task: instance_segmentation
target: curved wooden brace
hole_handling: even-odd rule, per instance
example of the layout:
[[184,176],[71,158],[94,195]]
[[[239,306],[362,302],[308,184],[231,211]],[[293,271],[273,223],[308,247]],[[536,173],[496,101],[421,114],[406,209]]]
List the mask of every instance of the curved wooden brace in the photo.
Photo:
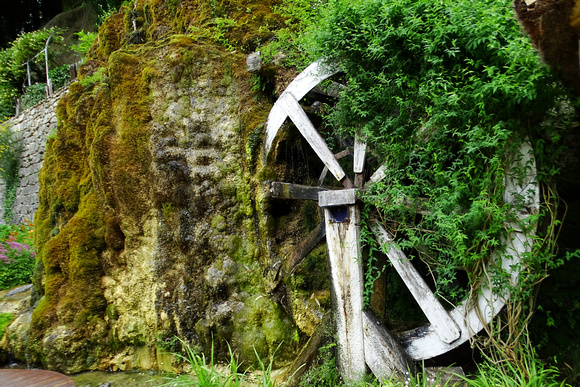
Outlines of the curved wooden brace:
[[[408,355],[414,360],[428,359],[445,353],[457,347],[467,341],[481,331],[500,312],[509,296],[509,291],[502,294],[494,292],[489,281],[482,279],[479,285],[479,294],[475,300],[468,300],[449,312],[450,317],[458,327],[461,333],[459,338],[452,342],[446,342],[442,340],[433,323],[403,333],[398,337],[402,346]],[[539,207],[539,187],[536,180],[536,167],[532,149],[529,143],[524,143],[519,150],[520,154],[515,156],[505,178],[504,202],[511,204],[524,204],[524,208],[520,213],[520,220],[525,222],[530,215],[536,213]],[[503,242],[507,247],[506,253],[499,257],[497,253],[492,253],[492,262],[501,262],[501,269],[509,275],[509,280],[512,285],[517,284],[520,268],[522,255],[531,250],[534,234],[524,234],[518,224],[509,223],[505,225],[508,233]],[[526,170],[526,176],[521,180],[520,172]]]
[[[298,101],[304,97],[307,93],[324,80],[339,72],[339,69],[319,62],[315,62],[310,65],[292,81],[279,98],[283,98],[286,94],[290,94]],[[275,137],[278,131],[288,116],[285,110],[278,104],[274,104],[267,119],[266,130],[265,155],[268,155]]]

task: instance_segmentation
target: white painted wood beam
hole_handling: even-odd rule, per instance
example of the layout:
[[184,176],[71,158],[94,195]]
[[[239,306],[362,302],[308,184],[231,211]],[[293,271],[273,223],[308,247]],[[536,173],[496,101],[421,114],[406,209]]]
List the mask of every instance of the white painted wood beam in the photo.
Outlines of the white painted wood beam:
[[324,140],[317,131],[300,105],[295,97],[290,93],[286,93],[279,98],[277,102],[290,118],[321,160],[328,168],[338,181],[341,181],[346,175],[344,171],[328,147]]
[[[298,100],[302,99],[305,95],[322,81],[339,72],[338,68],[319,62],[315,62],[310,65],[292,81],[280,97],[281,98],[286,94],[292,94]],[[288,116],[282,107],[276,102],[270,112],[267,120],[266,129],[265,154],[268,155],[275,137],[278,131]]]
[[355,380],[362,376],[366,369],[362,316],[363,300],[363,279],[359,237],[360,231],[360,212],[357,206],[347,206],[348,212],[348,220],[341,222],[333,222],[331,211],[332,207],[324,208],[330,267],[331,290],[333,295],[333,308],[336,322],[338,346],[338,364],[344,378],[348,380]]
[[426,316],[442,341],[446,343],[451,343],[460,337],[461,331],[455,322],[437,299],[427,284],[417,271],[403,252],[394,246],[393,240],[386,230],[378,222],[374,221],[371,225],[371,229],[377,238],[381,246],[381,250],[385,253]]

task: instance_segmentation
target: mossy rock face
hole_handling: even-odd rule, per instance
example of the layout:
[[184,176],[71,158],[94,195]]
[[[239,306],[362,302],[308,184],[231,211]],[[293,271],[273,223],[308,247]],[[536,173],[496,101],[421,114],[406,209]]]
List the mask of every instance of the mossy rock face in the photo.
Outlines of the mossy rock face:
[[[290,282],[281,282],[279,274],[283,259],[319,219],[308,206],[272,202],[265,193],[262,179],[293,176],[293,165],[286,165],[285,156],[275,156],[275,165],[266,167],[259,151],[260,137],[271,105],[266,98],[255,98],[242,51],[232,52],[201,33],[186,36],[179,33],[206,28],[214,16],[238,20],[227,32],[228,45],[246,49],[257,35],[260,22],[276,23],[282,20],[270,10],[270,2],[223,2],[213,11],[209,1],[138,1],[135,10],[123,9],[100,27],[98,41],[80,74],[81,81],[73,84],[58,106],[59,127],[56,137],[48,141],[44,166],[40,174],[40,204],[35,218],[38,261],[33,302],[38,302],[32,316],[29,346],[34,359],[45,367],[69,373],[89,369],[160,368],[155,352],[176,336],[209,352],[213,341],[218,360],[227,358],[229,342],[248,365],[257,361],[253,347],[264,360],[275,355],[277,366],[291,360],[303,336],[313,328],[294,324],[292,295],[308,296]],[[325,255],[318,251],[315,267],[324,270]],[[304,155],[300,141],[293,141],[289,150]],[[82,81],[99,69],[101,76],[95,82]]]

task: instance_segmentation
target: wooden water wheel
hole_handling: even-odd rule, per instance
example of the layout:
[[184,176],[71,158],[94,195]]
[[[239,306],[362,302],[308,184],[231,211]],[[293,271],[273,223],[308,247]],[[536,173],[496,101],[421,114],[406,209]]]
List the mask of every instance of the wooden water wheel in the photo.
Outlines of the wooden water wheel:
[[[301,99],[321,82],[336,74],[339,70],[316,62],[300,73],[280,96],[269,114],[266,131],[265,150],[266,156],[270,152],[279,129],[289,118],[325,165],[319,185],[321,185],[327,170],[341,183],[343,189],[327,190],[321,187],[309,187],[280,182],[269,183],[272,195],[286,198],[315,199],[324,211],[325,221],[305,239],[311,242],[321,238],[325,231],[330,263],[331,291],[334,296],[333,310],[336,321],[338,341],[338,359],[341,372],[345,378],[352,379],[365,372],[367,365],[379,379],[405,372],[413,367],[413,361],[432,358],[452,350],[473,337],[499,313],[506,301],[507,295],[496,290],[486,281],[481,281],[473,298],[465,300],[449,311],[444,307],[405,254],[392,243],[394,237],[378,222],[373,222],[371,228],[379,244],[428,320],[428,324],[406,331],[395,338],[372,313],[363,310],[363,276],[360,241],[360,213],[357,191],[386,178],[385,166],[380,166],[365,182],[363,172],[368,145],[357,137],[351,150],[334,155],[300,104]],[[524,179],[508,172],[505,181],[504,202],[515,206],[517,201],[520,223],[539,210],[539,191],[535,177],[535,163],[530,145],[524,144],[519,150],[520,155],[513,155],[510,170],[528,170]],[[488,265],[499,265],[514,285],[517,281],[521,256],[531,250],[533,234],[524,233],[517,224],[506,224],[507,235],[504,241],[507,248],[501,255],[492,253]],[[337,160],[347,154],[353,155],[353,176],[349,176]],[[298,247],[304,251],[312,242]]]

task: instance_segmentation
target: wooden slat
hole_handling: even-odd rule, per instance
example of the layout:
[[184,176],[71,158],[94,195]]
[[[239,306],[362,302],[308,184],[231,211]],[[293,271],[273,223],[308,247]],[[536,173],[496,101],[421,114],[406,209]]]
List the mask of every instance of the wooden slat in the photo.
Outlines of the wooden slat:
[[378,182],[382,180],[386,177],[386,168],[387,168],[385,164],[383,164],[376,170],[369,180],[369,183],[374,183]]
[[437,299],[426,283],[402,251],[394,247],[392,239],[384,228],[376,221],[371,224],[372,231],[379,241],[383,251],[387,256],[403,281],[406,285],[442,341],[446,343],[450,343],[458,339],[461,335],[460,329]]
[[343,189],[345,190],[327,191],[319,192],[318,196],[319,206],[324,207],[355,204],[356,200],[356,189]]
[[[294,79],[278,99],[282,99],[287,94],[292,94],[298,100],[302,99],[307,93],[322,81],[330,77],[339,71],[337,67],[330,67],[319,62],[315,62],[310,65]],[[267,121],[266,130],[265,153],[268,155],[277,132],[284,122],[288,115],[280,105],[276,102],[270,112]]]
[[367,364],[378,380],[389,380],[394,377],[400,380],[404,379],[407,373],[414,373],[414,364],[403,349],[371,311],[363,311],[364,346],[365,350],[365,359]]
[[328,147],[323,139],[310,121],[295,97],[290,93],[286,93],[279,98],[277,102],[284,110],[324,164],[328,167],[329,171],[335,176],[338,181],[341,181],[346,175],[342,168]]
[[[348,148],[336,154],[335,153],[335,158],[338,160],[345,156],[350,155],[354,152],[352,148]],[[319,178],[318,182],[318,186],[322,186],[326,177],[328,170],[329,169],[325,166]]]
[[292,273],[292,272],[302,261],[321,241],[324,237],[326,233],[325,227],[325,223],[323,220],[320,224],[305,237],[294,249],[288,258],[288,273]]
[[332,216],[328,207],[324,209],[327,235],[327,243],[329,255],[331,283],[331,289],[334,299],[334,311],[337,329],[338,351],[338,361],[343,377],[349,381],[361,376],[366,369],[362,320],[363,299],[362,295],[363,289],[362,260],[360,256],[360,245],[359,241],[360,227],[360,213],[357,206],[348,206],[348,215],[349,221],[343,222],[332,222]]
[[314,200],[318,201],[318,194],[322,191],[327,191],[327,188],[309,186],[297,184],[289,183],[269,181],[265,183],[268,193],[271,198],[282,199]]
[[360,136],[355,136],[354,153],[354,160],[353,171],[356,173],[362,173],[363,171],[365,159],[367,143],[362,140]]
[[4,369],[0,371],[0,386],[19,387],[74,387],[75,385],[74,381],[66,375],[51,371],[41,370]]

